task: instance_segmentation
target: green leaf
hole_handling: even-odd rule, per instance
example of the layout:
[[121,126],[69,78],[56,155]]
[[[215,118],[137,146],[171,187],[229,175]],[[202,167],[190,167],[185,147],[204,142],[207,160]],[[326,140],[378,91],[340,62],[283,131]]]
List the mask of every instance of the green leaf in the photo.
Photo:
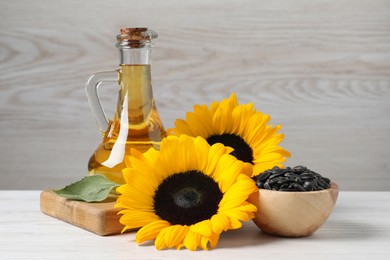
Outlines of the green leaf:
[[59,195],[68,199],[89,202],[97,202],[105,200],[109,195],[112,189],[120,185],[109,180],[101,175],[94,175],[92,176],[87,176],[78,181],[67,186],[62,189],[54,190],[55,193]]

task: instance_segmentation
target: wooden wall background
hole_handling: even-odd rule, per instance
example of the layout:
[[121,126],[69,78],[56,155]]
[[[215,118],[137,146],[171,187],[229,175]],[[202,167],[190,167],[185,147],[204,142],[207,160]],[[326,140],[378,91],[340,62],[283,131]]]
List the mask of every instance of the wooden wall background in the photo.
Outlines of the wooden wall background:
[[[227,97],[234,90],[241,103],[254,102],[257,109],[272,115],[272,124],[282,124],[285,137],[282,146],[292,152],[293,157],[287,161],[286,165],[304,164],[339,183],[342,190],[390,190],[390,7],[389,0],[297,0],[293,1],[273,0],[214,1],[206,0],[196,1],[72,0],[51,1],[47,0],[0,0],[0,189],[32,189],[59,188],[86,175],[86,163],[100,141],[100,135],[86,99],[84,85],[86,79],[92,72],[117,69],[118,55],[115,46],[115,37],[120,27],[135,26],[148,26],[159,33],[153,54],[153,75],[154,93],[160,113],[167,128],[172,126],[175,118],[183,117],[197,103],[207,103]],[[107,110],[114,109],[116,101],[116,89],[106,85],[101,92]]]

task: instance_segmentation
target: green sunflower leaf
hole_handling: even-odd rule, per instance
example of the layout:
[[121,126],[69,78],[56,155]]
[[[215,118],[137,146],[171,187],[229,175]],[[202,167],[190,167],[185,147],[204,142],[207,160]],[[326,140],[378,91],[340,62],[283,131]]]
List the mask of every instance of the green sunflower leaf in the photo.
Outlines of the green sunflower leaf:
[[105,200],[110,194],[113,188],[114,188],[120,185],[109,180],[101,175],[94,175],[92,176],[87,176],[78,181],[67,186],[62,189],[56,190],[52,190],[57,194],[67,199],[83,201],[88,202],[97,202]]

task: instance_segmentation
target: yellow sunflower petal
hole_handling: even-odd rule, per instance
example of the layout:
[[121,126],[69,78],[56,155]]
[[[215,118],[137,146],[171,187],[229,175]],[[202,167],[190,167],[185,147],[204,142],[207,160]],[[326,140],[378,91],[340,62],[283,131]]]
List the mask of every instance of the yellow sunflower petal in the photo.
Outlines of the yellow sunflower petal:
[[[161,167],[161,169],[168,173],[168,174],[172,174],[180,172],[186,169],[184,169],[185,165],[183,163],[182,156],[178,153],[179,147],[179,138],[175,136],[167,136],[169,137],[163,139],[160,145]],[[172,159],[175,158],[175,160]]]
[[207,135],[207,130],[205,129],[202,120],[201,122],[194,113],[188,112],[186,115],[186,122],[188,126],[191,130],[193,134],[192,136],[199,136],[206,137]]
[[239,207],[236,207],[236,208],[224,211],[224,214],[229,217],[232,218],[244,221],[248,221],[254,217],[254,212],[258,211],[255,205],[249,203],[245,203],[245,204]]
[[189,230],[183,242],[184,246],[188,249],[192,251],[196,250],[197,248],[200,244],[202,236],[198,233],[194,232],[190,230]]
[[196,105],[194,107],[194,114],[202,124],[202,127],[205,129],[206,133],[204,136],[201,137],[206,138],[214,134],[214,132],[212,126],[212,116],[207,106],[205,105],[200,105],[202,106]]
[[222,144],[218,143],[215,144],[210,147],[210,149],[208,155],[208,162],[206,171],[204,173],[208,175],[213,175],[213,174],[218,163],[222,155],[230,153],[233,150],[229,147],[227,147]]
[[187,234],[188,230],[187,226],[178,225],[174,225],[162,229],[158,235],[155,241],[155,245],[156,249],[160,250],[164,248],[170,248],[177,247],[183,243],[184,239]]
[[128,155],[125,155],[124,158],[124,160],[126,167],[131,167],[131,163],[130,158],[132,156]]
[[192,170],[196,170],[199,168],[198,165],[198,160],[196,147],[194,142],[195,140],[194,138],[186,135],[181,135],[179,138],[180,145],[179,146],[178,152],[181,156],[183,160],[183,162],[182,162],[184,165],[181,171]]
[[239,206],[249,197],[249,195],[257,191],[258,189],[254,181],[249,177],[245,175],[241,174],[238,178],[236,183],[235,183],[227,190],[219,204],[219,212],[223,212]]
[[127,194],[131,196],[119,196],[116,202],[115,207],[116,208],[127,208],[136,210],[151,211],[155,208],[153,208],[154,204],[153,197],[147,196],[141,196],[143,195],[133,191],[134,192],[128,192]]
[[[151,166],[141,162],[140,160],[133,158],[133,166],[138,168],[126,168],[122,170],[123,176],[126,182],[130,187],[129,191],[134,188],[142,190],[148,192],[150,192],[149,195],[152,195],[154,190],[165,176],[162,174],[158,174]],[[120,188],[119,187],[118,192],[124,192],[124,189]]]
[[151,196],[145,196],[145,193],[141,190],[132,186],[132,185],[125,184],[120,186],[116,189],[117,193],[122,194],[118,197],[116,205],[114,207],[118,208],[122,208],[129,207],[134,209],[141,208],[149,207],[153,205],[153,197]]
[[125,168],[122,170],[122,174],[124,178],[126,183],[131,183],[132,179],[140,172],[136,169],[132,168]]
[[195,105],[194,108],[194,113],[190,112],[186,114],[186,121],[188,126],[191,130],[193,134],[193,136],[200,136],[204,138],[208,138],[209,136],[213,134],[212,122],[212,118],[210,113],[206,107]]
[[[141,160],[146,164],[150,166],[155,166],[159,163],[160,159],[159,155],[160,151],[153,148],[151,148],[145,152],[143,153],[133,148],[132,147],[131,152],[132,156],[137,158]],[[152,171],[154,169],[156,169],[152,167]]]
[[276,135],[277,131],[282,127],[279,125],[275,127],[272,127],[268,126],[266,130],[264,130],[262,138],[259,139],[257,144],[256,145],[257,149],[260,150],[261,150],[270,145],[275,145],[279,143],[283,140],[283,134],[277,134]]
[[253,145],[253,143],[264,138],[264,134],[265,134],[264,130],[266,127],[266,123],[270,120],[270,116],[265,114],[260,113],[262,112],[256,112],[258,113],[252,115],[248,121],[246,126],[245,133],[245,140],[248,144]]
[[233,218],[229,218],[230,220],[230,229],[238,229],[242,227],[242,223],[238,220]]
[[[154,168],[151,168],[147,166],[153,165],[157,165],[156,164],[159,159],[158,155],[159,151],[155,150],[154,148],[150,148],[147,152],[143,153],[139,152],[137,149],[131,148],[131,156],[127,156],[125,157],[126,167],[129,168],[135,168],[152,176],[155,175]],[[137,163],[135,166],[133,163],[135,159]],[[140,168],[140,163],[144,164],[143,165],[142,164]],[[147,167],[146,169],[143,169],[143,167]]]
[[[160,218],[152,212],[149,212],[132,210],[131,211],[127,211],[126,214],[122,215],[119,221],[129,229],[138,228],[146,225],[154,221],[159,220],[160,220]],[[126,212],[121,212],[124,213]]]
[[[148,179],[144,176],[143,175],[142,177],[143,173],[136,170],[125,169],[124,172],[126,172],[126,173],[131,171],[131,175],[127,175],[124,173],[125,178],[127,185],[122,187],[121,186],[116,189],[119,193],[123,194],[124,193],[128,190],[133,190],[140,191],[144,193],[149,196],[153,196],[154,192],[154,189],[158,186],[158,182],[155,181],[154,178]],[[130,176],[133,175],[135,176]]]
[[234,127],[233,126],[232,113],[224,107],[220,106],[216,111],[213,116],[212,121],[212,125],[214,130],[213,132],[218,135],[231,132]]
[[223,155],[218,162],[218,166],[215,171],[213,177],[218,183],[221,191],[224,193],[230,188],[232,184],[236,182],[237,178],[243,171],[248,172],[251,176],[250,166],[241,161],[237,160],[234,156],[228,155]]
[[200,222],[199,222],[190,226],[190,230],[193,232],[195,232],[200,234],[203,236],[207,237],[211,236],[212,230],[212,225],[210,220],[205,220]]
[[166,171],[168,176],[176,173],[184,172],[190,170],[198,170],[197,153],[196,148],[194,142],[195,138],[185,135],[181,135],[179,136],[169,136],[163,139],[161,143],[161,150],[160,154],[161,158],[161,171]]
[[143,227],[137,232],[136,237],[136,241],[138,244],[142,243],[146,241],[155,239],[162,229],[163,229],[168,227],[172,225],[168,222],[164,220],[156,220]]
[[218,107],[214,111],[210,112],[212,113],[212,121],[213,131],[211,131],[215,134],[219,134],[230,133],[236,128],[234,124],[235,123],[233,119],[233,111],[238,105],[237,99],[234,93],[232,93],[229,99],[226,99],[222,100]]
[[[289,157],[291,156],[290,152],[289,152],[278,146],[274,145],[273,146],[267,147],[262,150],[257,152],[256,155],[260,157],[263,154],[273,153],[278,154],[282,157]],[[261,158],[258,158],[253,161],[256,162],[260,161]]]
[[209,239],[210,245],[211,248],[215,248],[217,246],[220,235],[220,233],[213,233]]
[[223,108],[224,107],[219,107],[216,111],[213,116],[212,123],[213,129],[215,130],[215,134],[219,135],[224,133],[226,132],[227,124],[225,124],[225,117],[224,117],[226,113],[224,113]]
[[283,165],[280,163],[285,161],[285,159],[281,160],[279,161],[281,162],[272,162],[260,164],[256,164],[253,169],[253,175],[251,176],[255,176],[258,175],[266,170],[273,168],[274,166],[278,166],[279,168],[283,168]]
[[207,169],[208,159],[210,148],[210,147],[206,140],[200,137],[197,137],[195,140],[196,151],[198,151],[193,155],[198,157],[198,167],[197,167],[201,172],[206,173]]
[[241,105],[237,107],[236,106],[232,113],[233,123],[234,127],[232,133],[244,133],[248,125],[244,122],[248,122],[251,116],[256,113],[253,103],[248,103],[250,104]]
[[170,234],[170,239],[169,237],[170,242],[169,247],[175,247],[179,249],[183,245],[184,239],[189,229],[189,227],[188,226],[176,225],[175,227]]
[[169,134],[176,134],[174,135],[186,134],[190,136],[194,136],[194,134],[193,132],[185,120],[179,119],[177,119],[174,124],[175,124],[175,128],[173,129],[169,129]]
[[200,247],[204,250],[208,250],[208,244],[210,240],[209,237],[203,237],[201,238]]
[[225,215],[223,214],[216,214],[214,215],[213,215],[210,221],[211,221],[212,225],[212,229],[213,233],[218,233],[218,234],[229,229],[230,227],[230,222],[229,218]]
[[[238,103],[237,98],[234,92],[230,95],[229,99],[226,100],[226,99],[221,102],[221,106],[225,106],[229,109],[227,110],[233,111],[234,108],[238,106]],[[225,102],[227,103],[224,103]]]
[[129,185],[128,184],[124,184],[116,188],[116,191],[121,194],[123,194],[130,190],[129,187]]
[[210,106],[210,112],[212,116],[218,108],[220,104],[220,103],[215,101],[211,103]]

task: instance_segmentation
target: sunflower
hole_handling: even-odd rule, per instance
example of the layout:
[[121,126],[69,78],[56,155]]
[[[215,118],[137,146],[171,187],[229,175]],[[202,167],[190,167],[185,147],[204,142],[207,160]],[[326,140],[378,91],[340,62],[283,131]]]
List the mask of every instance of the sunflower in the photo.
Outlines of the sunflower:
[[188,112],[186,115],[186,120],[178,119],[175,122],[175,128],[168,129],[168,134],[173,135],[179,135],[184,134],[195,137],[200,136],[207,140],[210,145],[217,143],[221,143],[234,149],[231,154],[241,161],[247,162],[253,165],[253,175],[257,175],[266,170],[275,166],[284,167],[281,163],[285,161],[285,157],[291,157],[290,153],[278,145],[282,140],[285,135],[278,133],[282,125],[273,126],[268,124],[271,116],[255,110],[253,103],[239,105],[236,96],[233,92],[229,99],[224,99],[220,103],[214,102],[208,107],[205,105],[194,105],[194,112]]
[[127,166],[122,172],[126,183],[117,189],[120,195],[117,200],[115,207],[123,209],[118,213],[122,215],[119,222],[125,226],[123,231],[143,227],[136,233],[136,240],[138,244],[155,239],[155,245],[157,249],[186,247],[190,250],[213,248],[217,245],[221,232],[230,229],[236,229],[242,226],[241,221],[247,221],[254,217],[255,206],[246,201],[249,195],[258,190],[253,180],[249,177],[252,172],[252,168],[249,164],[238,160],[229,154],[233,150],[221,144],[210,145],[201,137],[195,138],[184,135],[179,137],[170,136],[162,140],[159,152],[152,148],[143,154],[134,149],[131,151],[133,156],[128,156],[125,161]]

